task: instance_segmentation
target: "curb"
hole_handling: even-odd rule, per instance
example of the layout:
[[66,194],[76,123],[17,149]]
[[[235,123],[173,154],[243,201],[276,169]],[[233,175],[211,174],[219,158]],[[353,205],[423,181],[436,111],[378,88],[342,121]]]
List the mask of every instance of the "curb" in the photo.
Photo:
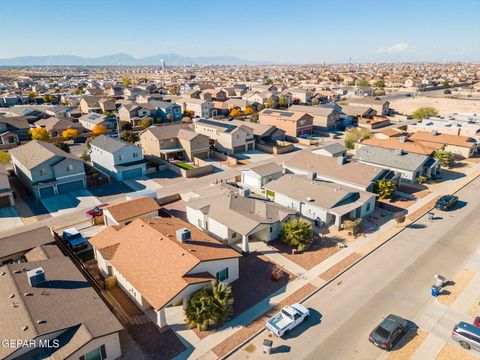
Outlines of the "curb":
[[[429,212],[434,208],[430,208],[424,212],[420,215],[407,226],[402,227],[401,229],[377,246],[353,263],[346,268],[341,271],[331,279],[321,286],[309,294],[299,301],[301,304],[315,295],[321,290],[328,286],[332,283],[339,277],[372,254],[376,251],[382,247],[399,234],[408,228],[411,224],[415,223],[422,218]],[[238,351],[242,347],[266,330],[263,326],[262,328],[252,335],[226,354],[217,359],[223,360],[228,358]],[[465,187],[475,180],[480,177],[479,173],[452,193],[453,194],[457,193]]]

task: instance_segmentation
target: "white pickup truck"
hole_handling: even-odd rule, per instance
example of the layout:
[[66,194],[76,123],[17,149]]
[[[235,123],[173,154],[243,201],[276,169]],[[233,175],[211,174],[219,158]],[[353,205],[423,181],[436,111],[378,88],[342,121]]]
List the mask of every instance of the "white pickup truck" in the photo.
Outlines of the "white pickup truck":
[[305,320],[309,315],[309,310],[301,304],[296,303],[289,306],[284,307],[280,312],[272,317],[266,321],[266,328],[272,332],[276,336],[280,337],[297,326]]

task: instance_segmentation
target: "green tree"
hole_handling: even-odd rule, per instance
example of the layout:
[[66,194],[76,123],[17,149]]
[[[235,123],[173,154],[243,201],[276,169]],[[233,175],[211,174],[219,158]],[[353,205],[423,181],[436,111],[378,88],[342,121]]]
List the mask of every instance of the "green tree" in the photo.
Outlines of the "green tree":
[[363,218],[358,218],[354,220],[344,220],[342,224],[343,229],[347,231],[353,235],[356,235],[359,231],[361,227],[362,219]]
[[285,95],[280,95],[278,101],[278,106],[281,107],[285,108],[288,107],[288,101]]
[[89,162],[90,160],[90,156],[87,151],[84,151],[81,155],[81,159],[85,162]]
[[372,134],[370,130],[363,128],[352,128],[354,129],[350,129],[345,132],[345,140],[344,138],[345,146],[349,149],[353,149],[356,143],[363,140],[370,138],[371,138]]
[[139,123],[139,126],[143,129],[145,129],[152,125],[152,120],[147,118],[144,118],[146,119],[142,119]]
[[445,89],[443,92],[444,94],[449,95],[452,93],[450,89]]
[[272,79],[268,77],[264,77],[264,84],[268,85],[272,85],[273,84],[273,80]]
[[308,248],[311,244],[313,240],[312,235],[312,227],[310,223],[305,220],[301,219],[295,219],[286,222],[282,224],[280,235],[280,240],[289,246],[298,250],[303,250]]
[[277,103],[273,97],[269,97],[271,98],[268,98],[265,104],[265,107],[271,109],[275,109],[277,107]]
[[314,97],[316,98],[313,98],[311,102],[313,106],[314,105],[318,105],[319,103],[320,102],[318,97]]
[[119,123],[120,131],[128,130],[132,130],[132,124],[130,122],[126,121],[122,121]]
[[44,95],[43,98],[44,103],[51,103],[56,101],[58,99],[55,96],[51,95]]
[[122,131],[120,135],[120,139],[124,141],[134,143],[138,141],[139,139],[139,138],[137,134],[130,131]]
[[448,80],[444,80],[442,83],[443,86],[448,86],[449,85],[449,81]]
[[374,82],[374,86],[378,88],[382,88],[385,87],[385,83],[384,80],[378,80]]
[[443,150],[435,152],[434,157],[434,158],[439,160],[442,167],[446,167],[451,168],[455,163],[454,155],[452,152],[446,151],[441,151]]
[[358,87],[366,87],[370,86],[369,82],[367,81],[369,80],[363,79],[358,79],[360,80],[356,80],[355,85]]
[[201,289],[192,296],[189,301],[185,313],[187,325],[191,328],[195,327],[199,330],[205,330],[212,325],[220,325],[224,323],[232,313],[233,307],[233,298],[230,285],[216,281],[212,281],[211,287]]
[[125,76],[123,77],[122,78],[122,85],[125,87],[127,87],[131,85],[132,84],[132,80],[129,77]]
[[422,175],[421,175],[417,177],[416,180],[420,185],[425,183],[427,181],[427,177]]
[[438,116],[438,114],[439,114],[437,109],[433,107],[428,106],[426,107],[422,107],[417,109],[413,114],[413,118],[418,119],[416,120],[426,119],[432,117]]
[[53,143],[55,144],[54,145],[60,149],[68,153],[70,153],[70,149],[68,145],[64,142],[58,141]]
[[76,95],[84,94],[85,92],[83,89],[79,88],[78,88],[74,90],[73,91],[72,93]]
[[0,164],[6,165],[6,164],[10,163],[11,159],[10,154],[6,151],[0,151]]
[[374,190],[375,193],[378,194],[380,199],[384,199],[388,198],[392,196],[396,189],[396,185],[393,181],[389,180],[381,179],[376,182]]

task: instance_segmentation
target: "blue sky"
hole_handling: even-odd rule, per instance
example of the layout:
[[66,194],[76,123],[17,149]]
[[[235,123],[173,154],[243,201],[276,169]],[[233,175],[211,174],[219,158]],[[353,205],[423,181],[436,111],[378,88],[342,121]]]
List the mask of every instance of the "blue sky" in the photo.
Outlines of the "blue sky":
[[347,62],[350,56],[353,62],[412,61],[435,61],[480,60],[480,0],[345,0],[341,1],[307,0],[238,0],[234,1],[200,0],[83,0],[79,1],[51,0],[46,1],[24,0],[20,1],[0,0],[0,23],[4,33],[0,47],[0,58],[20,56],[69,54],[89,57],[125,53],[138,57],[167,53],[190,56],[229,55],[251,60],[263,60],[279,63],[294,63]]

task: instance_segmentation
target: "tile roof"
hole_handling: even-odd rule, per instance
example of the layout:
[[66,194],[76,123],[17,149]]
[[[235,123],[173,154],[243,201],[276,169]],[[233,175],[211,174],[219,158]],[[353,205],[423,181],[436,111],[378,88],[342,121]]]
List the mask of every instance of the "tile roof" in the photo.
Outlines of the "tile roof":
[[432,133],[420,131],[415,133],[410,136],[410,140],[438,143],[463,147],[467,147],[469,148],[474,147],[476,143],[474,139],[469,137],[457,135],[447,134],[442,134],[438,133],[437,135],[432,135]]
[[[177,218],[155,218],[137,219],[128,225],[116,230],[114,239],[107,239],[112,234],[112,230],[107,229],[90,239],[89,241],[97,250],[103,244],[110,246],[117,242],[118,246],[110,260],[111,264],[133,285],[156,311],[165,306],[179,293],[192,282],[199,282],[201,278],[209,280],[199,274],[186,276],[200,262],[241,257],[240,254],[189,224]],[[191,241],[182,243],[176,239],[176,230],[187,227],[191,232]],[[103,236],[107,230],[109,235]]]

